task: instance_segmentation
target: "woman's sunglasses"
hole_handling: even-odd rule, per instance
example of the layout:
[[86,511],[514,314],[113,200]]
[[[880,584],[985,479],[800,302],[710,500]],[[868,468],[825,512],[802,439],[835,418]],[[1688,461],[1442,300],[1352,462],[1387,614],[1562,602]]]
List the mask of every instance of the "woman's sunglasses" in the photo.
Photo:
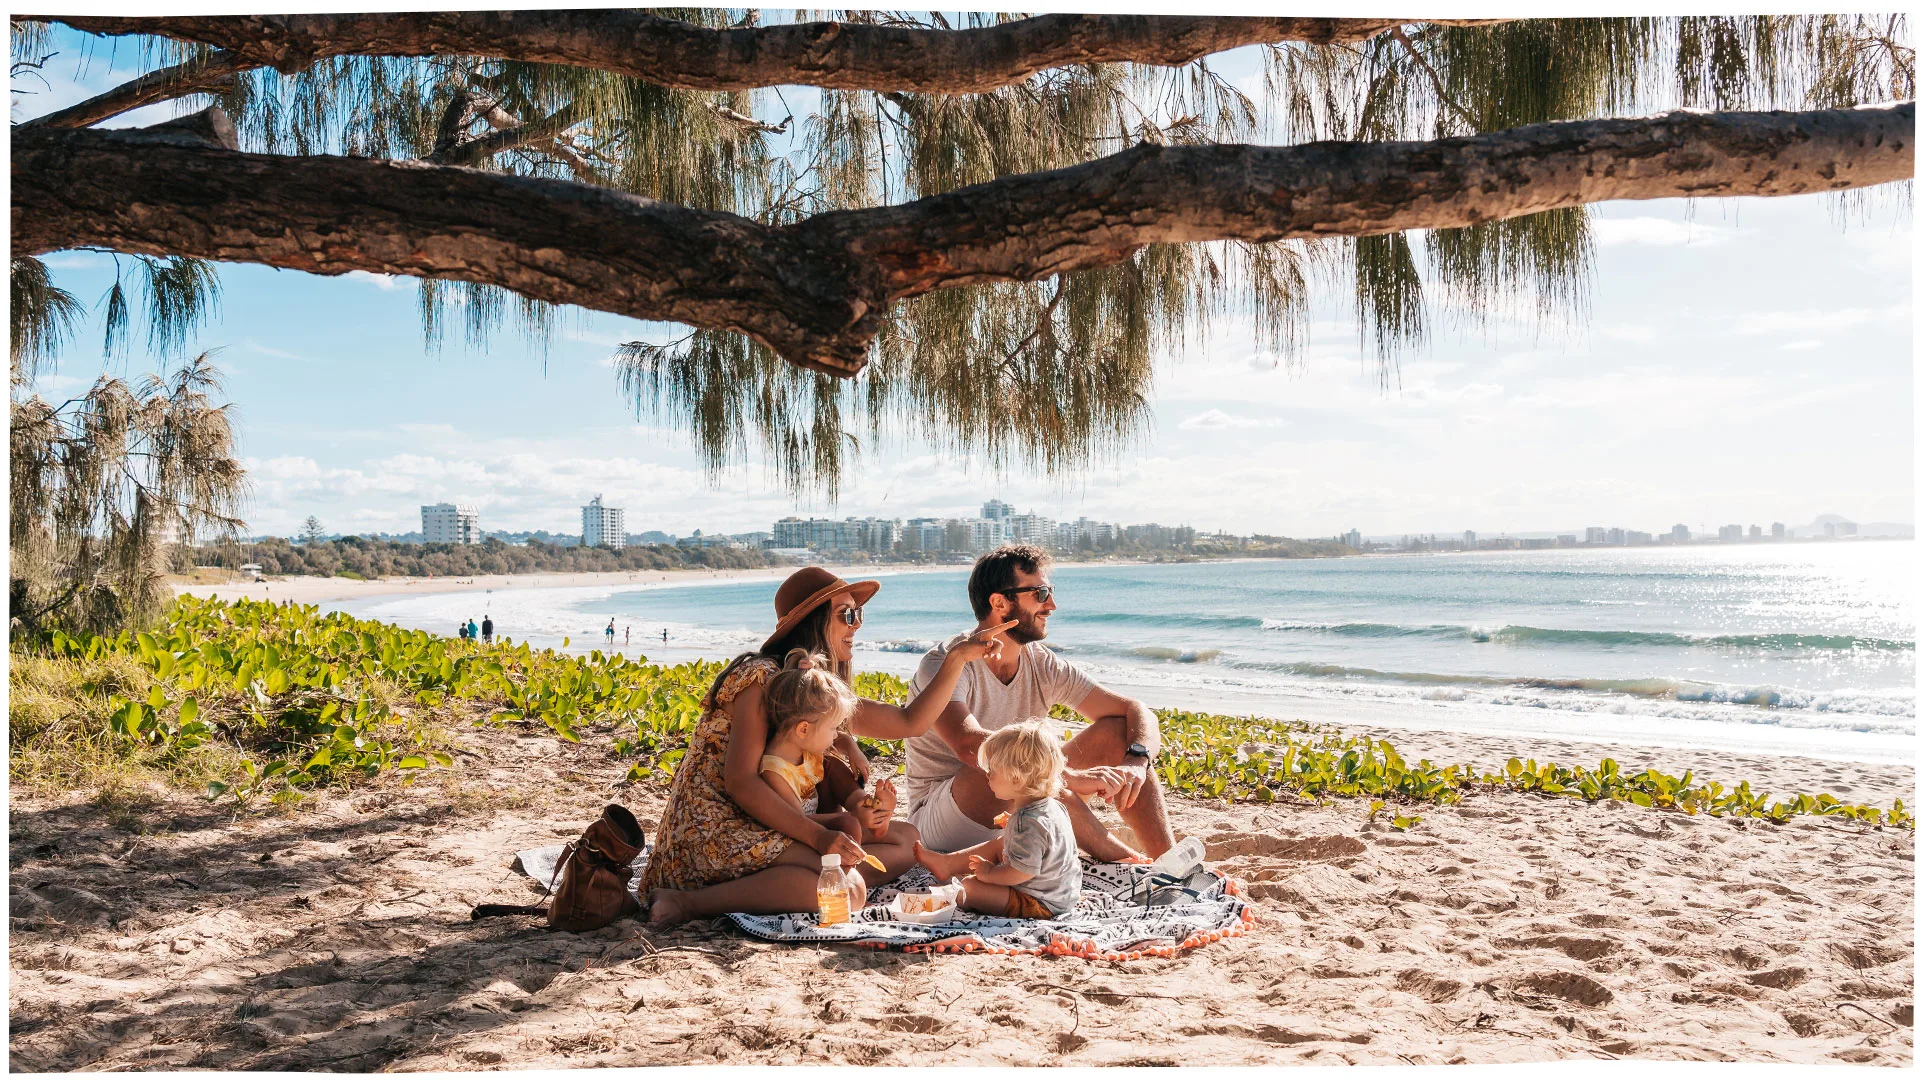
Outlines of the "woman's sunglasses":
[[1042,604],[1049,602],[1054,591],[1054,586],[1038,586],[1020,587],[1002,590],[1002,595],[1012,596],[1017,594],[1030,592],[1034,594],[1036,601]]
[[863,608],[858,606],[852,606],[836,610],[833,616],[851,627],[859,627],[863,621]]

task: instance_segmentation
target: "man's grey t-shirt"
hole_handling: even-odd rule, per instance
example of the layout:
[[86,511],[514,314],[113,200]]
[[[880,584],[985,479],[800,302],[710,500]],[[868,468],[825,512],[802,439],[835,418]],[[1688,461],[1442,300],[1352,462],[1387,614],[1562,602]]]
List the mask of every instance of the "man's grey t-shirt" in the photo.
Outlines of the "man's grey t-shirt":
[[[982,659],[965,665],[951,698],[964,703],[982,728],[993,731],[1033,717],[1044,717],[1055,703],[1077,708],[1094,689],[1094,683],[1077,669],[1037,641],[1021,646],[1020,665],[1013,681],[1002,684]],[[906,798],[910,809],[926,797],[938,783],[959,773],[961,766],[950,745],[934,730],[907,741]],[[938,674],[950,646],[959,641],[959,635],[928,652],[921,662],[911,685],[915,696]]]
[[1010,867],[1032,875],[1029,880],[1013,886],[1043,904],[1057,917],[1075,906],[1081,890],[1082,872],[1070,818],[1059,800],[1050,798],[1035,802],[1010,813],[1005,830],[1004,860]]

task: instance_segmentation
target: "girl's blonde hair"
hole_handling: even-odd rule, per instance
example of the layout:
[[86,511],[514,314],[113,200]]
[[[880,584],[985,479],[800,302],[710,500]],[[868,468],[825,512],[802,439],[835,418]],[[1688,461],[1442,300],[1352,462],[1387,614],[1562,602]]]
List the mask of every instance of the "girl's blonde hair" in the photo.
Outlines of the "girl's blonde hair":
[[1005,777],[1025,797],[1037,800],[1051,798],[1059,794],[1066,761],[1060,740],[1039,719],[1031,719],[993,731],[981,744],[979,758],[982,769]]
[[769,743],[804,720],[838,727],[851,715],[858,701],[857,695],[831,668],[826,658],[796,648],[787,654],[785,667],[770,680],[763,696],[767,725],[767,738]]

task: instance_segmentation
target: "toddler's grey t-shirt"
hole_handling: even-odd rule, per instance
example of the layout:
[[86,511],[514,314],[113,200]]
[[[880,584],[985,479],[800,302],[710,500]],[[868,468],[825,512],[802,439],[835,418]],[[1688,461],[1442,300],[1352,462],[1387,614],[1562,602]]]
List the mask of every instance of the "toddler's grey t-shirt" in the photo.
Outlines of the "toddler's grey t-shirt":
[[1028,880],[1015,886],[1044,905],[1057,917],[1076,905],[1081,891],[1082,873],[1071,821],[1065,808],[1058,799],[1044,799],[1010,812],[1005,829],[1004,861],[1013,868],[1033,875]]

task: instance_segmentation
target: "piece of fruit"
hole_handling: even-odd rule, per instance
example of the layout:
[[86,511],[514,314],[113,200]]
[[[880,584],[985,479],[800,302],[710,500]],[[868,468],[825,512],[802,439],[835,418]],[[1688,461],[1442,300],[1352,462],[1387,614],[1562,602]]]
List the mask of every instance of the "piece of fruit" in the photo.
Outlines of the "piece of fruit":
[[867,864],[884,873],[887,869],[884,864],[871,853],[867,853],[862,861]]

